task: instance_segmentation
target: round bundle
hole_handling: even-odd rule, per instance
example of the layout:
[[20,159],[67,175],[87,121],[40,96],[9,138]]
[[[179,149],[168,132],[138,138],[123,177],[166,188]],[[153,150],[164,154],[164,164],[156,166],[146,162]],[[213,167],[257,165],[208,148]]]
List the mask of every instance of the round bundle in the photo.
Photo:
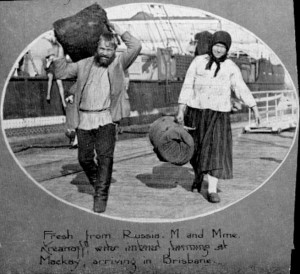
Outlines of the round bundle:
[[212,36],[214,35],[207,31],[203,31],[203,32],[198,33],[195,35],[195,39],[197,42],[196,48],[195,51],[195,56],[199,55],[208,54],[209,54],[211,48],[212,38]]
[[158,119],[150,126],[149,135],[150,141],[154,148],[154,151],[158,157],[162,161],[169,162],[176,165],[183,165],[187,163],[192,157],[194,152],[194,144],[192,136],[180,125],[174,122],[174,117],[169,116],[165,116]]
[[99,38],[100,35],[105,32],[109,32],[109,28],[107,25],[107,16],[105,10],[99,5],[95,3],[72,16],[55,21],[53,24],[55,35],[58,41],[62,46],[66,54],[70,56],[73,62],[76,62],[80,60],[94,55],[96,51]]

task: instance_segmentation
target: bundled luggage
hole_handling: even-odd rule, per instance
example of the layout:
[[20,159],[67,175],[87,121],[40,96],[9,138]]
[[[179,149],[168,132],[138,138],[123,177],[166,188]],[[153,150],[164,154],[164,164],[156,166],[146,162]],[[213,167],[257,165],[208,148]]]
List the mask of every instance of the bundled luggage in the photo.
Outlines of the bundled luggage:
[[94,55],[96,51],[99,38],[102,33],[111,31],[110,30],[106,22],[108,21],[106,11],[99,5],[95,3],[72,16],[58,20],[53,23],[54,31],[56,37],[58,41],[62,46],[66,54],[70,56],[73,62],[76,62],[80,60]]
[[183,165],[187,163],[192,157],[194,152],[194,142],[192,136],[180,125],[174,121],[174,117],[169,116],[165,116],[158,119],[150,126],[149,135],[150,141],[154,148],[154,151],[158,157],[162,161],[169,162],[176,165]]

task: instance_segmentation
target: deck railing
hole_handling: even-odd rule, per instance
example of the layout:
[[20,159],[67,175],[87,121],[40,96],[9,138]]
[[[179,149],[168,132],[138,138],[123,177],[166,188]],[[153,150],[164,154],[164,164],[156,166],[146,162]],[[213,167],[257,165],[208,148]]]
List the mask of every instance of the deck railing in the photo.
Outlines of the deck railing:
[[[278,121],[285,119],[290,119],[297,122],[298,120],[299,101],[295,90],[274,90],[272,91],[264,91],[252,92],[256,102],[262,119],[264,123],[270,123],[272,119]],[[253,116],[252,117],[251,109],[249,109],[249,126],[251,125]]]

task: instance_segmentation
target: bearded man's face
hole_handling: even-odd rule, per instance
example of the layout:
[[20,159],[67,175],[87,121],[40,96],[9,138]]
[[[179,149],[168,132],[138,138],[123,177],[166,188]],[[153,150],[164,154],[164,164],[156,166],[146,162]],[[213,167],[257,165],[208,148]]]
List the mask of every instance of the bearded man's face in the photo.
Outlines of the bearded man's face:
[[107,67],[111,64],[115,57],[116,53],[116,49],[114,45],[111,41],[107,41],[102,39],[102,40],[99,41],[98,47],[96,53],[94,57],[95,59],[95,63],[99,66]]

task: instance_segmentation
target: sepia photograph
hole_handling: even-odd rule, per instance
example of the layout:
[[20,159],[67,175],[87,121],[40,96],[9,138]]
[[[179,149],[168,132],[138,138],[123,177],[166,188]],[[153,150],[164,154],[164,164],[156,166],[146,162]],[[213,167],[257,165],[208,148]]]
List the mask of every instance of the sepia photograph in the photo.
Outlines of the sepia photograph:
[[[288,72],[274,52],[262,41],[243,27],[217,16],[201,10],[178,5],[141,3],[121,5],[104,10],[99,4],[94,4],[69,17],[60,19],[53,23],[54,28],[42,34],[23,50],[16,62],[6,90],[3,105],[3,127],[9,144],[18,162],[34,180],[37,185],[58,198],[86,210],[104,214],[108,217],[137,221],[169,221],[186,219],[210,214],[237,202],[257,190],[277,169],[284,160],[294,142],[298,119],[298,97]],[[107,93],[102,94],[102,79],[95,87],[99,94],[87,95],[89,88],[94,66],[99,68],[98,76],[108,72]],[[122,70],[115,72],[116,62],[121,62]],[[114,103],[112,97],[116,91],[120,101]],[[100,47],[102,39],[109,44],[104,49]],[[116,36],[101,38],[106,31]],[[108,132],[101,132],[107,124]]]
[[0,268],[6,274],[19,273],[281,273],[290,273],[298,146],[299,98],[296,78],[293,2],[289,0],[284,11],[284,0],[279,0],[271,7],[270,0],[241,3],[235,0],[206,1],[202,3],[175,1],[134,2],[126,1],[70,1],[49,2],[15,1],[0,3],[3,26],[4,42],[0,56],[4,63],[1,100],[1,166],[2,203],[0,245]]

